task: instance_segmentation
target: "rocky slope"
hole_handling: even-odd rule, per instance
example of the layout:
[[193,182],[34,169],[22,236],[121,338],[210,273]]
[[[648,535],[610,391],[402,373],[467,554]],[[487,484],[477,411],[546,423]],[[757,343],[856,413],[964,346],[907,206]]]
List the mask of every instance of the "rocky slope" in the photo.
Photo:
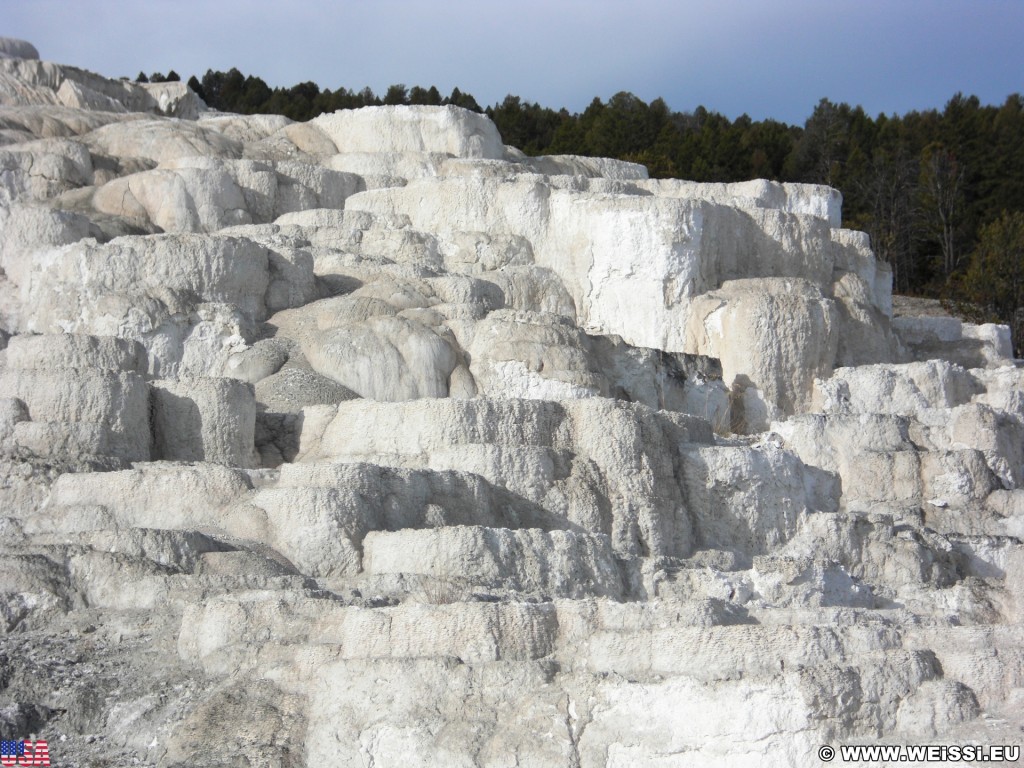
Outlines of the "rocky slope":
[[650,180],[641,165],[577,157],[529,158],[506,146],[487,118],[456,108],[381,107],[322,116],[302,125],[279,117],[212,114],[181,85],[140,86],[41,61],[28,43],[0,42],[0,532],[0,730],[5,738],[47,738],[55,766],[554,766],[817,765],[819,745],[862,742],[1019,744],[1024,736],[1024,374],[1011,358],[1007,329],[932,317],[892,318],[891,277],[862,234],[841,228],[839,194],[828,188],[758,182],[729,185]]

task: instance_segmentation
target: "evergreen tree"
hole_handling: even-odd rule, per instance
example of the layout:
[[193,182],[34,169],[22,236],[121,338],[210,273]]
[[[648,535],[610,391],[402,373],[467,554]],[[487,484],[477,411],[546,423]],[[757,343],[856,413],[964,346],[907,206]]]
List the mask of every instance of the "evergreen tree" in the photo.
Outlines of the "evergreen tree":
[[1015,355],[1019,357],[1024,353],[1024,212],[1018,211],[1010,213],[1004,211],[1000,218],[982,229],[978,245],[971,257],[970,264],[959,286],[959,296],[966,304],[965,308],[974,320],[1005,323],[1011,326]]
[[449,97],[444,100],[444,104],[452,105],[476,112],[480,113],[483,111],[473,96],[467,93],[463,93],[456,86]]
[[362,89],[358,95],[358,107],[373,106],[380,106],[382,102],[374,93],[368,85]]
[[206,95],[200,82],[193,74],[189,79],[186,85],[202,99],[206,102]]
[[427,90],[419,86],[415,86],[408,91],[408,104],[435,106],[442,104],[442,99],[436,87],[432,86]]
[[409,104],[409,94],[404,84],[394,84],[388,88],[383,100],[384,105],[404,105]]

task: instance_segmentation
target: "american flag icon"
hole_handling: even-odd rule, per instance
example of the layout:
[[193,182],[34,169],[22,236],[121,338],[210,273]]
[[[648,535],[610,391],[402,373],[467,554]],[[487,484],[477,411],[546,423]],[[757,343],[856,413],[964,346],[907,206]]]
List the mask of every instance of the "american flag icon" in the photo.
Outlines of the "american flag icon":
[[50,766],[50,762],[47,742],[43,740],[2,740],[0,744],[0,766]]

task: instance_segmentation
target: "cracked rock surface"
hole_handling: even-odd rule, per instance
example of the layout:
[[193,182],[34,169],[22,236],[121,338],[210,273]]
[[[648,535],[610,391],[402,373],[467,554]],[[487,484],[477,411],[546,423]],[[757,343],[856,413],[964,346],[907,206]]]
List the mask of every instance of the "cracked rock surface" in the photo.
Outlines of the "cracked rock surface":
[[486,117],[453,107],[381,107],[324,115],[309,122],[211,112],[182,84],[139,85],[40,60],[28,42],[0,40],[0,674],[0,736],[47,739],[54,766],[553,766],[816,765],[823,743],[1022,743],[1024,735],[1024,379],[1003,326],[970,326],[948,317],[894,317],[890,274],[862,234],[841,228],[841,198],[832,188],[754,181],[728,185],[649,179],[643,166],[601,158],[529,157],[506,145]]

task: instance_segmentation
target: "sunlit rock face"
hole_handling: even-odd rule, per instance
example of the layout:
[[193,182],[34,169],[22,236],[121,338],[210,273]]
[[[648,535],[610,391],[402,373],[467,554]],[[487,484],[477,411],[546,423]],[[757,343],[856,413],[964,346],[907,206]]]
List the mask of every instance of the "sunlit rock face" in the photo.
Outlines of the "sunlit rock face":
[[5,738],[47,738],[54,765],[499,766],[817,765],[823,743],[1020,743],[1024,705],[1024,385],[1002,326],[969,326],[951,318],[892,318],[891,271],[874,257],[866,235],[841,228],[841,199],[834,189],[761,181],[717,185],[648,178],[644,166],[604,158],[528,157],[506,145],[486,117],[453,107],[382,107],[324,115],[310,121],[212,113],[182,84],[139,85],[40,60],[30,43],[0,38],[0,532],[0,725]]

